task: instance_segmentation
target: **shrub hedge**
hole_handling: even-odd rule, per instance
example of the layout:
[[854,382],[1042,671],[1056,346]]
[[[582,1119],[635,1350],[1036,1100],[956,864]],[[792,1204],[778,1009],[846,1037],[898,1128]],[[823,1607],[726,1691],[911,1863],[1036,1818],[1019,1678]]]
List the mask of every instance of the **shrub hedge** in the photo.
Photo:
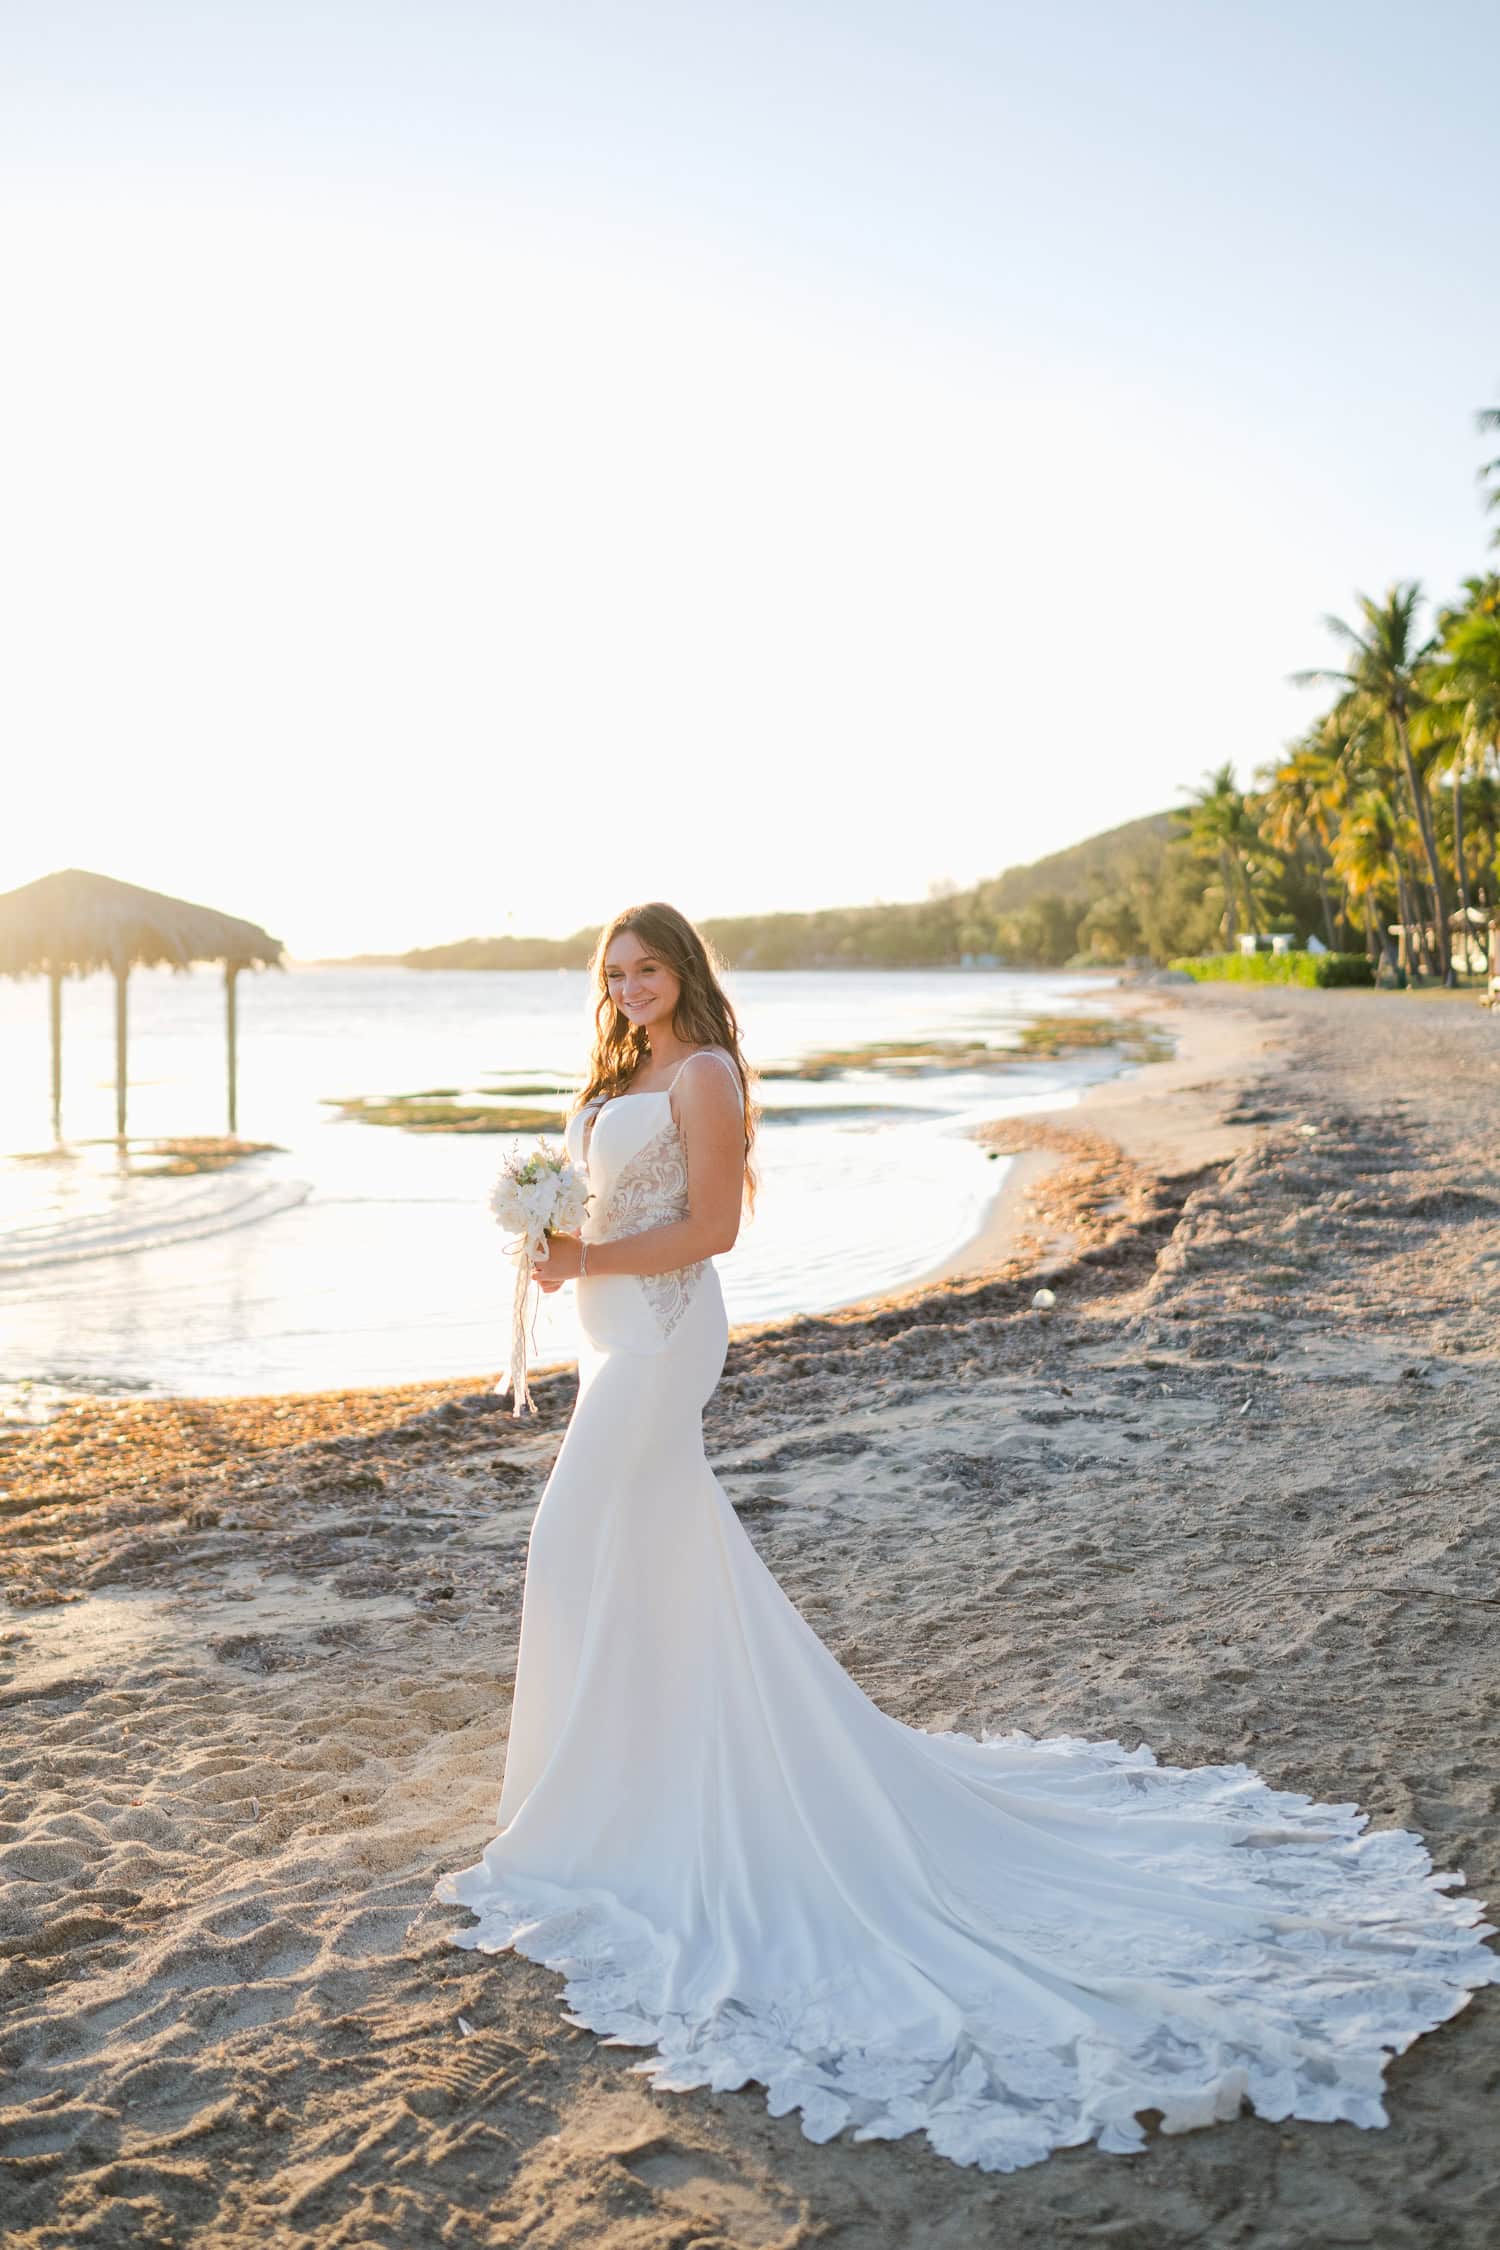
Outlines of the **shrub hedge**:
[[1169,966],[1201,981],[1218,980],[1300,985],[1312,987],[1371,986],[1375,983],[1374,966],[1365,954],[1337,953],[1314,954],[1304,951],[1290,951],[1282,953],[1226,954],[1174,959]]

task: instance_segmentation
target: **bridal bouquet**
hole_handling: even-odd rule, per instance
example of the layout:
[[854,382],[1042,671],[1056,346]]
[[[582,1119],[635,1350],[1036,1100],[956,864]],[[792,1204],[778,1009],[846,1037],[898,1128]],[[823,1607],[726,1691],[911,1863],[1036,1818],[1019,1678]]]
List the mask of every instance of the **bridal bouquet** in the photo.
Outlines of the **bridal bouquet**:
[[517,1262],[509,1375],[495,1386],[501,1392],[509,1385],[514,1394],[513,1417],[534,1411],[526,1376],[526,1298],[534,1266],[548,1258],[547,1235],[553,1232],[576,1231],[582,1224],[590,1196],[585,1176],[573,1166],[566,1153],[539,1142],[530,1156],[513,1155],[501,1169],[488,1202],[498,1225],[516,1238],[508,1252]]

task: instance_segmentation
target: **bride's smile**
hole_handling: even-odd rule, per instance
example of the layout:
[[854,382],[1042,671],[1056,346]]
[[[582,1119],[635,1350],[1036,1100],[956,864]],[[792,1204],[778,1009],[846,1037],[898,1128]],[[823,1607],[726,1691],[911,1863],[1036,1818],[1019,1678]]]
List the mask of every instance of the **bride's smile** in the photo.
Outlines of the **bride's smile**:
[[667,966],[650,954],[633,932],[623,931],[614,941],[605,965],[605,988],[623,1012],[636,1023],[666,1029],[669,1033],[680,992],[680,981]]

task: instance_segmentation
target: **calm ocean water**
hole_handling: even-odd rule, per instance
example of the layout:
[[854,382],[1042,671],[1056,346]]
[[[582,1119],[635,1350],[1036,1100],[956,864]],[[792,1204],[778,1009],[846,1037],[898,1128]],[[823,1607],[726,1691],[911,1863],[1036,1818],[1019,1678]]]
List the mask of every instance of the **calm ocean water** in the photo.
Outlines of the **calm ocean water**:
[[[586,980],[581,972],[435,974],[311,967],[241,979],[240,1132],[279,1148],[226,1174],[183,1179],[122,1177],[113,1148],[112,984],[101,977],[66,987],[63,1153],[50,1151],[45,988],[0,982],[0,1382],[10,1412],[36,1405],[51,1387],[226,1394],[493,1373],[502,1363],[511,1269],[484,1201],[507,1140],[486,1136],[417,1135],[340,1120],[328,1102],[346,1095],[489,1088],[526,1075],[576,1082],[588,1037]],[[766,1083],[761,1100],[800,1113],[762,1126],[760,1207],[719,1269],[733,1322],[827,1309],[917,1277],[972,1235],[1004,1172],[970,1137],[976,1121],[1065,1101],[1120,1065],[1109,1051],[1052,1062],[900,1080],[868,1073],[813,1085]],[[929,1036],[975,1036],[1002,1047],[1038,1012],[1109,1009],[1106,978],[979,971],[745,973],[729,980],[751,1058],[762,1070],[826,1046]],[[222,997],[217,971],[131,977],[131,1135],[215,1134],[224,1128]],[[542,1301],[536,1333],[538,1363],[573,1356],[572,1291]]]

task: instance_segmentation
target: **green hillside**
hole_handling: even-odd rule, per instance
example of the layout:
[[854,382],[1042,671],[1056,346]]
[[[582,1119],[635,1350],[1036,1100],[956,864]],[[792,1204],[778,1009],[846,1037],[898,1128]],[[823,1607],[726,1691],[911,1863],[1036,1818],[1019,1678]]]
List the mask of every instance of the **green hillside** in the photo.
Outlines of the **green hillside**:
[[1088,904],[1107,893],[1132,870],[1160,865],[1172,833],[1171,814],[1165,811],[1133,820],[1028,864],[1011,867],[982,887],[995,912],[1017,911],[1049,893]]
[[398,965],[425,970],[478,969],[524,970],[587,967],[598,930],[586,930],[566,939],[499,937],[475,937],[431,947],[415,949],[397,957]]
[[[809,912],[709,918],[701,926],[730,968],[895,967],[955,965],[966,955],[995,956],[1015,965],[1055,965],[1083,954],[1106,962],[1143,949],[1134,909],[1124,908],[1097,928],[1083,929],[1084,922],[1106,901],[1150,895],[1161,883],[1171,826],[1166,812],[1125,824],[1030,864],[1012,867],[978,885],[917,901],[830,908]],[[567,938],[474,937],[400,954],[399,964],[420,970],[581,968],[587,965],[598,932],[587,928]]]

